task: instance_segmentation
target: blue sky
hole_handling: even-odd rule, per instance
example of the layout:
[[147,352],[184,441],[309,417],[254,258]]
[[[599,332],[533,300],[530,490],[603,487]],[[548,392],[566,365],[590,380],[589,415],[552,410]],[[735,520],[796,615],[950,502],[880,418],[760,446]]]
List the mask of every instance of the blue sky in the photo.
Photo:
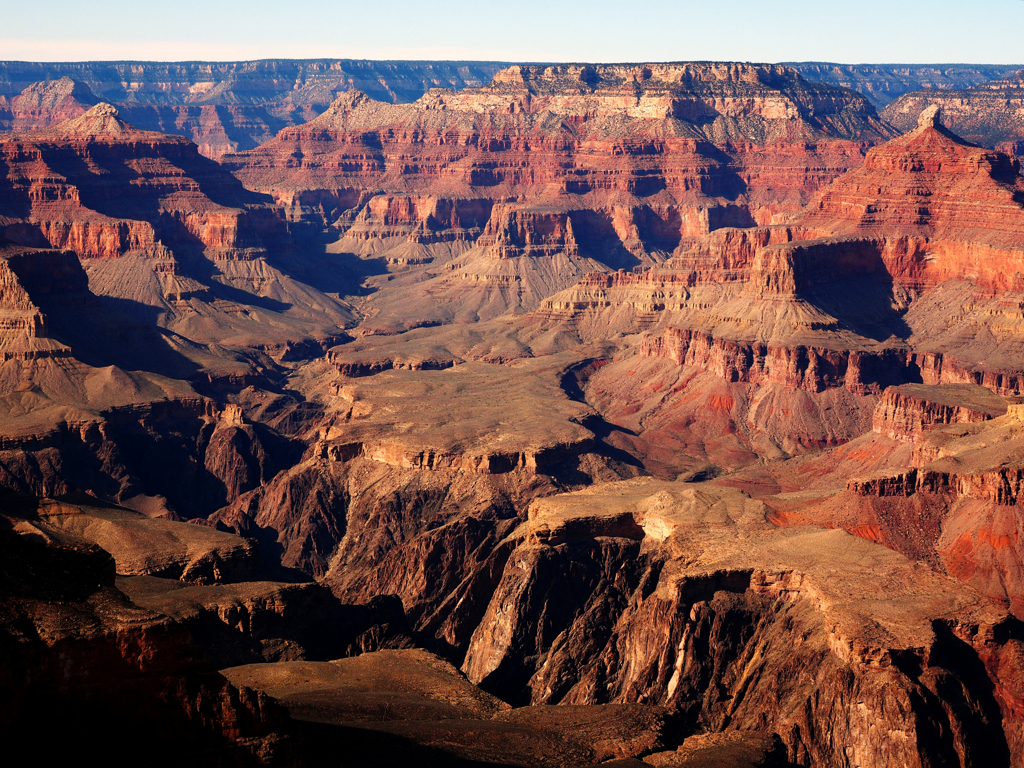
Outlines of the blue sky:
[[524,61],[591,61],[596,62],[692,60],[895,62],[1024,63],[1024,0],[987,0],[968,2],[901,0],[861,0],[857,3],[801,0],[709,0],[702,2],[675,0],[566,2],[557,0],[514,0],[498,3],[464,0],[365,2],[314,0],[177,0],[153,5],[135,0],[0,0],[0,59],[39,60],[225,60],[279,57],[318,58],[466,59]]

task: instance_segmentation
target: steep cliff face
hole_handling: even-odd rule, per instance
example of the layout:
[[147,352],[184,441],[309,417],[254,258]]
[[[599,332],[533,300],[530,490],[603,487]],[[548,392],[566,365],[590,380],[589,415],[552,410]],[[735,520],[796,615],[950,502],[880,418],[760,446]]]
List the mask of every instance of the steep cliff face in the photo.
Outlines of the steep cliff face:
[[[249,187],[290,199],[309,190],[323,190],[341,200],[349,189],[369,186],[471,189],[492,199],[526,187],[551,194],[592,195],[588,207],[608,208],[608,192],[648,198],[666,191],[679,208],[720,209],[742,195],[775,183],[777,198],[792,190],[791,205],[810,189],[860,160],[859,142],[875,142],[889,131],[862,98],[848,91],[809,84],[788,68],[741,65],[680,64],[634,66],[514,67],[501,71],[490,85],[456,92],[432,91],[411,105],[391,106],[352,91],[338,98],[325,113],[305,126],[287,130],[259,150],[223,159]],[[813,170],[800,168],[792,155],[817,157]],[[768,207],[749,214],[771,217]],[[792,141],[801,141],[799,153],[791,150]]]
[[[568,397],[560,386],[558,361],[542,360],[513,369],[491,364],[465,362],[438,370],[391,368],[350,379],[318,368],[308,373],[320,381],[335,379],[328,412],[313,427],[312,445],[302,460],[219,511],[215,519],[249,535],[272,536],[283,549],[284,563],[323,575],[349,599],[363,601],[379,593],[401,595],[411,616],[437,611],[437,601],[467,574],[454,551],[469,559],[485,558],[528,499],[559,487],[636,474],[636,467],[626,464],[585,425],[597,416],[593,409]],[[425,419],[397,426],[392,418],[407,407],[414,407]],[[425,575],[441,567],[456,569],[435,581]],[[512,410],[522,415],[513,422],[507,416]],[[372,574],[365,570],[369,562],[377,563]]]
[[48,320],[39,304],[57,301],[80,307],[88,300],[87,278],[74,253],[66,251],[46,250],[8,246],[0,249],[0,307],[4,313],[0,327],[0,358],[4,362],[15,360],[24,362],[47,358],[64,358],[70,356],[70,348],[47,336]]
[[904,385],[886,389],[875,411],[873,422],[873,431],[899,441],[914,442],[930,425],[941,424],[974,423],[988,420],[1006,414],[1007,405],[1005,399],[995,395],[987,388],[968,385],[950,385],[943,387],[915,385]]
[[[134,606],[113,585],[114,563],[102,549],[41,544],[34,537],[3,530],[0,541],[3,552],[3,620],[0,626],[0,641],[4,648],[0,682],[3,693],[0,721],[5,733],[20,735],[11,745],[11,759],[62,760],[92,755],[122,762],[144,755],[155,765],[173,765],[187,755],[217,765],[287,764],[292,755],[286,713],[267,696],[248,689],[239,690],[201,661],[188,635],[163,616]],[[54,717],[60,722],[62,738],[54,739],[50,731]]]
[[[1006,665],[1020,644],[1008,634],[1013,623],[951,580],[933,575],[888,550],[835,531],[780,532],[765,521],[765,507],[738,492],[633,481],[533,503],[529,521],[521,528],[485,618],[474,635],[463,668],[471,680],[521,701],[578,703],[635,701],[678,704],[696,722],[715,730],[770,729],[782,738],[791,761],[799,765],[926,764],[955,754],[962,762],[1019,760],[1017,674]],[[846,559],[830,561],[844,572],[816,575],[822,552],[856,548],[862,559],[852,568]],[[896,741],[880,733],[893,726],[907,737]],[[987,684],[976,685],[979,673],[1005,683]],[[957,680],[955,702],[943,694]],[[869,584],[885,592],[877,601]],[[893,697],[904,704],[893,710]]]
[[[161,390],[157,381],[138,374],[129,375],[115,369],[93,372],[71,363],[63,364],[72,374],[56,381],[48,369],[33,368],[21,373],[43,382],[35,391],[16,390],[3,396],[7,430],[0,445],[2,485],[33,496],[52,497],[80,490],[158,516],[176,520],[203,517],[264,483],[296,459],[302,448],[271,429],[233,422],[210,400],[179,388]],[[84,389],[74,400],[67,390]],[[167,549],[166,544],[152,546],[157,552]],[[246,559],[244,546],[241,552],[243,564]]]

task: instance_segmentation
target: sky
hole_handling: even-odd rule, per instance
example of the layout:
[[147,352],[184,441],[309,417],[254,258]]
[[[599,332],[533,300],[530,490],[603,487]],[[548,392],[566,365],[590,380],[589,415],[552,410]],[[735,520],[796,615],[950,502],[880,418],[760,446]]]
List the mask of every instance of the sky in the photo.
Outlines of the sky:
[[498,4],[484,0],[379,1],[321,0],[179,0],[154,4],[132,0],[0,0],[0,60],[57,61],[106,60],[244,60],[266,58],[444,59],[540,62],[599,62],[699,60],[780,61],[827,61],[849,63],[1024,63],[1024,0],[861,0],[854,2],[795,0],[704,0],[588,0],[507,0]]

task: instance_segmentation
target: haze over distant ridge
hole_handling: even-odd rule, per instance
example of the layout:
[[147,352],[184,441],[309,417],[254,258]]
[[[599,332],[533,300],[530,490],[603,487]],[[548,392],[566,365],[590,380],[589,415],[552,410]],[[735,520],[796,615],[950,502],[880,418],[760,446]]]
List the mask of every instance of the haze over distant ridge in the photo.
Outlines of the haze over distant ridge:
[[1018,0],[989,0],[982,9],[946,0],[909,0],[898,3],[869,0],[856,4],[784,0],[767,7],[749,0],[714,3],[651,1],[636,13],[608,0],[590,2],[523,0],[512,14],[505,7],[460,0],[440,0],[431,4],[394,0],[385,16],[374,4],[304,0],[284,5],[263,0],[249,2],[184,0],[171,6],[134,4],[125,0],[113,0],[100,6],[44,0],[31,4],[6,3],[0,53],[4,59],[63,61],[71,60],[152,59],[172,60],[337,57],[388,59],[462,59],[530,61],[731,60],[759,61],[832,60],[855,62],[984,61],[1010,64],[1019,58],[1018,33],[1024,18],[1024,5]]

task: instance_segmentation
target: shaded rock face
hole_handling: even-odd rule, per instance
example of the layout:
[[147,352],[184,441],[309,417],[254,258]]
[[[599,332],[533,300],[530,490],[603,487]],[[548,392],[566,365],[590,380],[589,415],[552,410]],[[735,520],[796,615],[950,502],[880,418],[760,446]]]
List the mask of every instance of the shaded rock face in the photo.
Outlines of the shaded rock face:
[[159,500],[155,512],[177,520],[203,517],[272,477],[296,455],[296,445],[262,427],[224,425],[223,419],[217,419],[213,404],[202,397],[115,408],[79,423],[61,422],[44,431],[6,437],[1,445],[3,485],[7,488],[35,496],[54,497],[73,491],[87,491],[112,501],[145,503],[144,499]]
[[[961,142],[930,109],[909,134],[875,147],[890,131],[855,93],[808,84],[787,66],[682,64],[504,68],[487,87],[429,92],[414,104],[386,104],[350,90],[317,118],[254,151],[227,157],[248,191],[184,140],[133,129],[119,108],[103,103],[41,131],[18,131],[1,140],[0,217],[10,245],[0,255],[0,484],[35,497],[29,511],[0,519],[19,544],[93,552],[96,560],[72,586],[51,584],[64,565],[12,575],[9,634],[57,698],[119,714],[106,689],[61,683],[49,642],[164,705],[140,705],[137,719],[179,724],[216,754],[232,754],[241,733],[257,759],[276,759],[272,704],[207,676],[211,665],[259,665],[238,674],[282,695],[321,755],[343,754],[348,733],[365,749],[388,740],[389,758],[572,766],[614,759],[673,765],[715,758],[801,765],[1017,765],[1021,763],[1023,561],[1017,547],[1024,455],[1021,445],[1021,189],[1012,158]],[[24,677],[6,671],[16,701],[32,697]],[[151,662],[173,694],[135,672]],[[424,679],[446,690],[444,701],[424,693]],[[25,574],[55,592],[38,597]]]
[[[4,204],[0,214],[29,220],[55,248],[71,248],[83,256],[119,256],[128,251],[155,251],[158,241],[173,249],[225,249],[224,256],[259,247],[259,226],[274,228],[274,215],[264,216],[263,224],[252,225],[262,211],[246,212],[246,206],[260,207],[258,199],[242,190],[235,181],[197,153],[194,144],[179,138],[137,130],[123,121],[115,107],[101,103],[39,133],[11,133],[0,142],[7,174]],[[129,200],[123,198],[125,188],[135,189]]]
[[[282,764],[290,757],[286,713],[268,697],[251,690],[239,690],[199,660],[188,636],[160,615],[133,606],[113,585],[113,561],[100,549],[85,550],[42,545],[4,529],[0,541],[4,554],[3,620],[0,635],[4,650],[0,687],[4,690],[0,718],[5,733],[19,733],[11,752],[12,758],[53,760],[104,754],[116,764],[125,764],[150,749],[154,765],[172,765],[189,755],[214,765]],[[65,739],[55,740],[47,735],[49,718],[59,718]]]
[[[726,567],[722,558],[729,548],[724,539],[704,544],[703,555],[721,565],[688,572],[674,556],[702,551],[701,534],[661,510],[671,509],[665,490],[639,503],[631,514],[634,529],[627,533],[615,512],[623,497],[607,496],[602,514],[574,505],[571,496],[535,503],[516,549],[511,553],[484,620],[473,636],[463,668],[470,679],[514,701],[539,703],[640,702],[675,705],[708,730],[759,729],[768,723],[784,742],[789,760],[800,765],[849,764],[848,752],[855,750],[862,762],[925,765],[955,752],[962,761],[1006,761],[1021,748],[1005,718],[1014,718],[1015,694],[993,694],[977,677],[995,655],[1012,655],[1020,645],[1010,622],[994,632],[1007,640],[981,641],[967,625],[925,622],[927,650],[896,650],[904,641],[888,635],[889,651],[873,645],[842,611],[810,572],[745,570]],[[757,523],[757,505],[738,497],[706,497],[698,490],[689,509],[719,509],[710,518],[743,528]],[[908,738],[895,741],[875,730],[891,716]],[[765,528],[741,545],[748,553],[776,536]],[[945,697],[954,678],[963,686],[955,703]],[[871,580],[888,567],[876,561],[863,575]],[[889,570],[888,589],[896,589],[902,578]],[[667,561],[660,552],[673,541],[677,550]],[[788,538],[776,553],[798,545],[799,538]],[[705,532],[719,526],[706,517],[700,527]],[[853,588],[851,573],[844,575],[843,589]],[[914,622],[905,613],[900,620],[908,630]],[[832,629],[815,628],[823,619]],[[906,612],[912,603],[896,601]]]

